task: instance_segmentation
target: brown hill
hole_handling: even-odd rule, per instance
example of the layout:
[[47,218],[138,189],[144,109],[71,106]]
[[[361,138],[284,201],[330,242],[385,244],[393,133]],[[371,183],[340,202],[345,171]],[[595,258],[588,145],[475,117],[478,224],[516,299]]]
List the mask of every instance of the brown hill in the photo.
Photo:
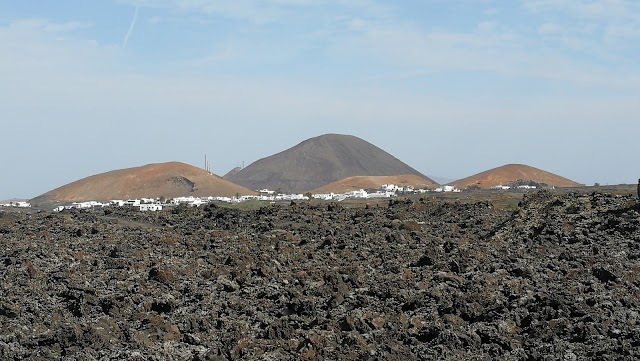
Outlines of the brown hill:
[[352,176],[392,176],[406,174],[412,174],[431,180],[393,156],[372,144],[354,136],[346,135],[329,134],[306,140],[295,146],[277,154],[259,160],[251,164],[237,173],[229,175],[228,179],[235,183],[255,190],[262,189],[279,190],[289,193],[297,193],[312,190],[332,182]]
[[508,185],[517,182],[532,182],[557,187],[571,187],[582,185],[568,179],[540,169],[525,165],[519,164],[509,164],[489,170],[488,170],[466,178],[449,183],[460,189],[468,189],[476,187],[483,189],[488,189],[495,186],[502,185]]
[[63,186],[42,195],[32,200],[33,204],[40,204],[48,202],[76,202],[93,200],[100,201],[106,201],[115,199],[146,198],[190,196],[226,196],[256,194],[250,190],[232,183],[218,176],[210,174],[205,170],[179,162],[168,162],[112,171],[88,177]]
[[386,184],[393,184],[404,187],[412,186],[416,189],[433,189],[437,187],[437,184],[420,176],[409,174],[408,175],[390,176],[360,176],[350,177],[340,180],[331,183],[316,189],[311,192],[315,194],[320,193],[344,193],[356,190],[365,189],[377,189]]
[[237,173],[243,169],[240,167],[235,167],[224,175],[223,178],[226,179]]

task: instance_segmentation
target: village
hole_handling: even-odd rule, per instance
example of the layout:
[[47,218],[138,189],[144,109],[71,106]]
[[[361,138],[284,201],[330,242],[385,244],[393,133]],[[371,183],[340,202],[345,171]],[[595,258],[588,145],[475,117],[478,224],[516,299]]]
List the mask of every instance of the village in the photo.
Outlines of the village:
[[[391,198],[411,194],[424,194],[428,192],[443,193],[458,193],[462,191],[451,185],[441,186],[433,190],[421,189],[415,189],[411,186],[404,187],[393,184],[383,184],[379,189],[373,190],[360,189],[343,193],[328,193],[280,194],[267,189],[257,190],[258,195],[252,195],[225,197],[218,196],[198,197],[191,196],[185,197],[177,197],[169,199],[159,198],[140,198],[124,200],[111,200],[107,202],[92,201],[76,202],[66,205],[57,206],[53,211],[58,212],[68,209],[88,209],[108,207],[130,207],[140,211],[159,211],[167,207],[182,205],[196,207],[216,202],[235,204],[250,201],[271,202],[271,203],[291,201],[307,201],[311,199],[340,202],[349,199],[368,199]],[[0,207],[30,208],[31,204],[26,201],[14,201],[7,203],[0,203]],[[522,185],[512,187],[499,185],[490,188],[494,190],[525,189],[530,190],[536,189],[536,186]]]
[[369,199],[390,198],[410,194],[423,194],[429,192],[461,192],[453,186],[443,186],[432,191],[425,189],[415,189],[411,186],[404,187],[392,184],[385,184],[376,190],[367,190],[363,189],[340,193],[324,193],[314,194],[310,193],[298,194],[280,194],[267,189],[257,190],[258,195],[251,195],[227,197],[214,196],[204,197],[177,197],[169,199],[159,198],[160,199],[146,198],[123,200],[113,200],[106,202],[91,201],[81,202],[75,202],[68,205],[62,205],[54,208],[55,213],[68,209],[89,209],[107,207],[130,207],[140,211],[159,211],[167,207],[183,205],[194,207],[216,202],[236,204],[248,201],[257,201],[273,203],[291,201],[307,201],[311,199],[340,202],[349,199]]
[[29,202],[25,201],[12,201],[8,203],[0,203],[0,207],[6,207],[25,208],[30,208],[31,206],[31,204]]

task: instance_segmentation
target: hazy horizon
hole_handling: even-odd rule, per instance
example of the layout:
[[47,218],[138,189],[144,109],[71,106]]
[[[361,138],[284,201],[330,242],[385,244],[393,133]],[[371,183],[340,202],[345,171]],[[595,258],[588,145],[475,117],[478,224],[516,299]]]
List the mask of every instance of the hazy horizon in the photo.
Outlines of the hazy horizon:
[[458,179],[509,163],[527,164],[585,184],[635,184],[640,174],[634,154],[640,109],[640,2],[620,0],[421,1],[411,0],[396,4],[373,0],[237,0],[232,2],[177,0],[38,1],[0,2],[0,95],[3,105],[0,199],[31,198],[76,180],[107,171],[175,160],[201,167],[206,153],[213,172],[222,176],[233,168],[290,148],[304,140],[327,133],[351,134],[378,146],[429,177]]

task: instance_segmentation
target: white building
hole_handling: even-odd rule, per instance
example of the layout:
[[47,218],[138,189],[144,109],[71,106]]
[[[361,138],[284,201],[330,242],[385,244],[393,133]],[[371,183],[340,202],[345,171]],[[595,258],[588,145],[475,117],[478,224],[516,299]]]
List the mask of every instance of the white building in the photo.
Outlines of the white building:
[[365,190],[361,189],[360,190],[348,192],[347,195],[348,196],[352,198],[368,198],[368,194]]
[[395,192],[387,191],[376,191],[378,192],[368,193],[368,198],[388,198],[392,197],[396,195]]
[[444,185],[446,186],[439,187],[435,189],[435,192],[462,192],[454,186],[450,185]]
[[491,187],[491,189],[502,190],[508,190],[512,188],[510,186],[496,185],[498,186]]
[[136,206],[133,207],[141,211],[160,211],[163,209],[163,205],[159,204],[140,204]]
[[534,189],[538,188],[535,186],[525,185],[521,185],[517,187],[519,188],[517,189]]
[[400,192],[404,190],[402,187],[397,186],[393,184],[383,184],[380,189],[386,191],[393,192],[400,191]]
[[17,202],[13,202],[2,204],[0,204],[0,206],[5,207],[10,207],[27,208],[31,207],[31,204],[27,202],[23,201],[15,201]]

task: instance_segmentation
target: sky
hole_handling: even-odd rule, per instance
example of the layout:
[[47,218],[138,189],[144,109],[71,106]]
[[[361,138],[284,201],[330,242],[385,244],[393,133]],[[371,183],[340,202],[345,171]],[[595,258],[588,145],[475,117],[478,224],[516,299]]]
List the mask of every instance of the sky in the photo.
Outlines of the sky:
[[159,162],[179,161],[203,167],[206,153],[213,172],[222,175],[233,168],[285,150],[306,139],[328,133],[353,134],[374,144],[430,177],[458,179],[509,163],[521,163],[540,168],[588,185],[634,183],[639,179],[640,89],[640,1],[632,0],[181,0],[1,0],[0,9],[0,199],[31,198],[68,183],[98,173]]

